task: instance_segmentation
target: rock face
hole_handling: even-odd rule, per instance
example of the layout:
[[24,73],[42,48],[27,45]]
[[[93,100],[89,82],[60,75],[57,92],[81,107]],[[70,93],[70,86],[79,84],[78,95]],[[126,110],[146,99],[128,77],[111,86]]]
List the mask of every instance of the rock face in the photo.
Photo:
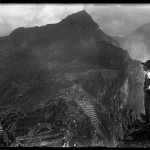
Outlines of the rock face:
[[140,63],[142,62],[135,60],[131,62],[128,69],[129,75],[128,81],[129,83],[129,93],[128,98],[127,102],[128,100],[128,106],[129,104],[130,108],[136,112],[138,113],[136,114],[143,113],[144,113],[144,94],[143,90],[144,78],[143,66]]
[[[138,98],[142,101],[140,96],[132,93],[141,89],[141,82],[139,83],[134,70],[139,74],[138,70],[140,66],[140,62],[135,62],[129,57],[128,52],[117,47],[118,42],[101,31],[97,25],[86,11],[82,11],[71,15],[56,24],[50,24],[42,27],[24,28],[19,28],[13,31],[9,36],[0,38],[0,108],[0,118],[2,129],[0,130],[1,146],[18,146],[82,146],[115,146],[119,139],[123,138],[122,121],[125,111],[131,106],[136,103]],[[139,110],[139,105],[134,107]],[[140,73],[140,79],[143,77]]]

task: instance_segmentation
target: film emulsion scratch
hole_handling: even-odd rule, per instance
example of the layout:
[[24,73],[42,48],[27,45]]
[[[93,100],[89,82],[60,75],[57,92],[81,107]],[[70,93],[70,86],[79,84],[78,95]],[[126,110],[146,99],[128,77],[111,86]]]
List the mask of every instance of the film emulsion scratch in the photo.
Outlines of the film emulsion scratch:
[[0,4],[0,147],[150,147],[150,41],[150,5],[138,4],[134,5],[120,4],[62,4],[58,5],[54,4],[26,4],[4,5]]

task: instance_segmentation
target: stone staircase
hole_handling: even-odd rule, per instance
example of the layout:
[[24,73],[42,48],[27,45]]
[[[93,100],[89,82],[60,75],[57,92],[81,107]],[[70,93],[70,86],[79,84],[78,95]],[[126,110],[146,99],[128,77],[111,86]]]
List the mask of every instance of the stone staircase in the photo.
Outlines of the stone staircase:
[[99,121],[95,112],[93,105],[86,101],[76,101],[80,107],[84,110],[84,112],[90,119],[91,120],[91,124],[95,127],[97,133],[101,133],[100,129],[99,128]]
[[93,100],[94,102],[94,98],[85,91],[79,86],[75,84],[70,91],[66,92],[65,96],[62,96],[66,99],[69,99],[75,101],[81,108],[84,112],[90,119],[92,125],[95,129],[96,133],[102,136],[103,138],[103,134],[100,129],[100,128],[104,126],[101,125],[101,123],[98,118],[93,105],[92,102]]

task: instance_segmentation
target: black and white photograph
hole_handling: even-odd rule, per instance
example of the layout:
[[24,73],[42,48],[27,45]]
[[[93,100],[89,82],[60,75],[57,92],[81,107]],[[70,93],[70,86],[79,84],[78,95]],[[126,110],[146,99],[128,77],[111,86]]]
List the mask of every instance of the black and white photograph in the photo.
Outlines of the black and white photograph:
[[61,148],[72,147],[99,148],[103,147],[110,148],[128,148],[132,147],[136,148],[140,148],[150,147],[150,3],[145,4],[113,3],[47,3],[0,3],[0,147],[54,147]]

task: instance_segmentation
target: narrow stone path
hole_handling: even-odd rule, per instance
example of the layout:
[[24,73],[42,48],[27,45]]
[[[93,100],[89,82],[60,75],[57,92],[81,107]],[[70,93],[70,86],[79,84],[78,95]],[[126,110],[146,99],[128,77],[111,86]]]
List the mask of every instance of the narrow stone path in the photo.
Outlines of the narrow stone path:
[[92,125],[96,128],[97,132],[101,132],[99,130],[99,125],[97,116],[94,110],[93,104],[92,106],[89,102],[81,101],[76,101],[80,107],[84,110],[85,114],[90,118],[91,122]]

